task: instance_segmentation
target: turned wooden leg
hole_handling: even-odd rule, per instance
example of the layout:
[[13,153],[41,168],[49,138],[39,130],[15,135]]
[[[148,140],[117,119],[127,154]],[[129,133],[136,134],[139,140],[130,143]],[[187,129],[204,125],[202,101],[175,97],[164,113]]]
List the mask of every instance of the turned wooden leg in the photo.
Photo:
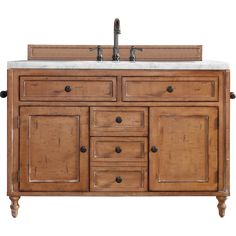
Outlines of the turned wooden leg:
[[18,202],[20,198],[21,197],[13,196],[8,197],[10,198],[11,202],[10,209],[11,207],[11,212],[13,217],[16,218],[18,214],[18,210],[20,206],[19,206]]
[[222,196],[218,196],[216,197],[218,201],[218,205],[217,206],[219,210],[219,214],[222,218],[223,217],[225,216],[225,212],[226,206],[225,202],[227,198],[227,197]]

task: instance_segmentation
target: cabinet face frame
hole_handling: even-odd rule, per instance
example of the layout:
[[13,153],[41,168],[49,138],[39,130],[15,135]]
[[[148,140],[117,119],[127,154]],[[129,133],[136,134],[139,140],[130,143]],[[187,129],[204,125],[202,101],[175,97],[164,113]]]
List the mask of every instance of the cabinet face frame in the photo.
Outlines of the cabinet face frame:
[[[20,110],[20,191],[88,191],[89,172],[88,161],[88,151],[84,153],[80,152],[80,147],[85,146],[88,150],[88,108],[68,107],[21,107]],[[41,142],[44,137],[46,138],[47,142]],[[58,129],[58,134],[54,132]],[[57,156],[54,152],[58,153]]]
[[[156,153],[150,152],[149,159],[149,187],[150,191],[217,191],[218,185],[218,123],[218,109],[213,107],[177,107],[170,107],[166,108],[160,107],[150,108],[150,134],[150,146],[157,146],[158,150]],[[173,136],[169,134],[173,132]],[[203,146],[202,150],[199,149]]]

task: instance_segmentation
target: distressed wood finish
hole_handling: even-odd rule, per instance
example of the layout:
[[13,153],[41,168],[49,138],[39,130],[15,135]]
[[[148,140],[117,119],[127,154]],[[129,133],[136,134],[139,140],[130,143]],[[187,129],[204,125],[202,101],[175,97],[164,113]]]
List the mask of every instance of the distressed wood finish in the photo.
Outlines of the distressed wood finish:
[[92,167],[91,169],[90,182],[90,190],[93,191],[147,191],[147,167],[96,167]]
[[[194,71],[122,70],[54,70],[12,69],[8,72],[8,176],[7,193],[12,201],[12,215],[16,217],[19,206],[18,201],[20,196],[180,196],[217,196],[219,201],[219,213],[223,217],[225,209],[225,200],[229,193],[230,186],[229,179],[229,92],[230,84],[229,71]],[[163,91],[167,86],[172,85],[175,90],[167,96]],[[63,97],[64,91],[66,85],[72,86],[72,90]],[[150,150],[154,144],[160,148],[160,152],[154,153]],[[113,182],[116,176],[123,177],[121,183]],[[157,178],[158,172],[164,182],[158,183]],[[82,145],[87,148],[85,153],[79,152]],[[122,119],[121,124],[115,121],[119,115]],[[118,153],[114,149],[118,146],[123,150]],[[82,172],[81,183],[76,181]],[[79,116],[79,121],[76,125],[75,118]],[[45,166],[45,154],[48,158]],[[135,81],[142,82],[139,86]],[[29,172],[29,167],[33,170],[38,170]],[[79,143],[75,140],[78,135]],[[67,132],[73,129],[72,134]],[[132,83],[127,86],[127,81]],[[79,91],[82,82],[82,90]]]
[[[116,77],[62,77],[45,77],[36,76],[32,77],[20,77],[20,99],[24,101],[116,101]],[[66,87],[69,86],[71,91],[66,91]]]
[[22,107],[20,110],[20,130],[20,191],[27,191],[88,191],[88,152],[84,153],[80,153],[80,147],[85,145],[88,149],[88,108],[81,108],[73,107],[69,108],[45,107]]
[[[123,100],[126,101],[218,101],[218,77],[183,77],[179,76],[179,77],[174,76],[170,77],[123,77],[122,82]],[[167,90],[170,85],[173,90],[172,92]]]
[[[148,132],[148,108],[133,107],[127,108],[122,107],[116,108],[112,107],[106,108],[108,107],[92,107],[90,110],[90,135],[95,136],[147,136]],[[120,118],[120,122],[119,119],[117,119]]]
[[159,152],[155,153],[150,152],[150,176],[149,174],[150,180],[149,182],[151,191],[202,191],[217,191],[217,135],[218,129],[217,108],[172,108],[151,108],[150,119],[150,146],[157,146]]
[[[143,52],[137,53],[137,60],[144,61],[202,61],[202,46],[200,45],[162,45],[135,45],[135,47],[142,48]],[[90,48],[96,48],[98,45],[28,45],[28,60],[92,60],[92,61],[96,59],[96,50],[90,52]],[[120,52],[121,60],[128,61],[130,54],[130,49],[132,45],[120,45]],[[112,57],[112,50],[113,46],[105,45],[100,45],[103,49],[103,56],[104,60],[110,61]]]

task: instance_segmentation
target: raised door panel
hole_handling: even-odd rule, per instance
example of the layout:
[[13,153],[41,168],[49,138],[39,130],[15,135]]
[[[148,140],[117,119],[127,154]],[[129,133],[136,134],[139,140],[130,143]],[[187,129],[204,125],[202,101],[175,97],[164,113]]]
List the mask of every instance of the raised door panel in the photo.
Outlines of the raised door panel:
[[217,190],[217,120],[218,122],[217,115],[218,113],[217,108],[189,107],[173,107],[163,108],[151,108],[150,117],[150,147],[155,146],[157,147],[157,152],[150,152],[150,191],[213,191]]
[[88,152],[80,153],[80,147],[84,146],[88,148],[88,108],[81,108],[73,107],[69,108],[47,107],[21,107],[20,112],[20,191],[83,191],[88,190]]

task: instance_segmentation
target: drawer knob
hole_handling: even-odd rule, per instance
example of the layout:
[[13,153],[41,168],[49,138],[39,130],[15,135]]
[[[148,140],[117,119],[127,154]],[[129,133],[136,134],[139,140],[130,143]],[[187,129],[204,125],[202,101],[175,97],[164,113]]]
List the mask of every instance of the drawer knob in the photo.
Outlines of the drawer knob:
[[117,123],[121,123],[122,121],[122,119],[119,115],[118,118],[117,116],[115,120],[116,122]]
[[7,91],[1,91],[0,93],[0,97],[3,98],[7,97]]
[[234,92],[230,92],[230,99],[235,99],[236,97],[235,93]]
[[151,149],[152,152],[154,153],[158,152],[159,149],[155,146],[152,146]]
[[167,92],[172,93],[174,90],[172,86],[168,86],[166,90]]
[[122,181],[122,180],[121,176],[117,176],[115,180],[117,183],[121,183]]
[[122,151],[122,150],[118,145],[115,149],[116,154],[117,153],[121,153]]
[[71,92],[72,90],[71,86],[67,86],[69,85],[65,86],[65,91],[67,92]]
[[87,148],[84,146],[81,146],[80,150],[83,154],[84,153],[87,151]]

